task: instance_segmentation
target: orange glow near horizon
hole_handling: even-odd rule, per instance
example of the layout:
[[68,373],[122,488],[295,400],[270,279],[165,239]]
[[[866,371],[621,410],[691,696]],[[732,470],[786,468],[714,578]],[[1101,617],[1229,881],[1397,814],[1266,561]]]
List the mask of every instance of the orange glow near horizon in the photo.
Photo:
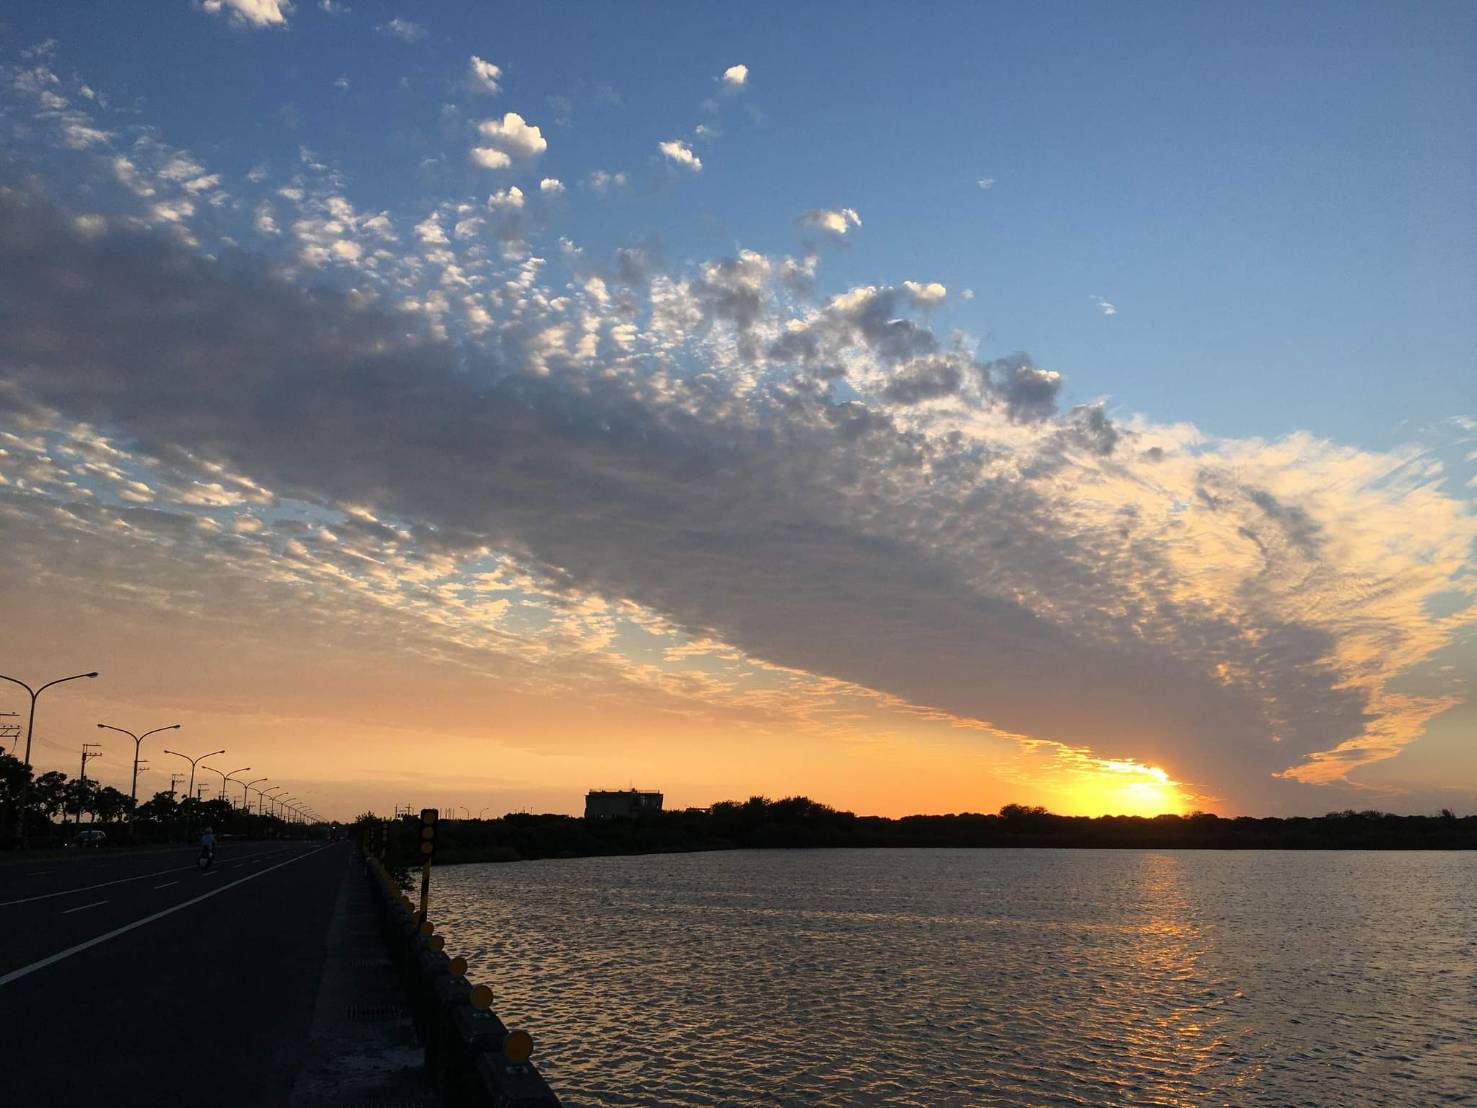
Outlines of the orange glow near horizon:
[[1088,816],[1111,815],[1151,816],[1163,814],[1184,814],[1193,808],[1192,799],[1164,769],[1128,761],[1110,760],[1097,763],[1094,767],[1078,772],[1079,781],[1065,792],[1064,801],[1070,810],[1063,813]]

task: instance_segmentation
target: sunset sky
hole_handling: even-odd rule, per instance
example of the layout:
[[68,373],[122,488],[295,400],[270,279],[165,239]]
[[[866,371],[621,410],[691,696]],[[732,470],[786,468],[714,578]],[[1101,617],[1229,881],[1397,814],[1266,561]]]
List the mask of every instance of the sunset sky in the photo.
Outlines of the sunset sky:
[[[60,5],[22,0],[0,17],[0,672],[36,682],[95,668],[102,676],[44,694],[33,753],[37,769],[76,771],[81,742],[104,744],[88,774],[127,789],[133,743],[94,726],[183,728],[146,746],[145,798],[185,765],[166,745],[271,778],[329,817],[400,804],[579,812],[588,786],[662,788],[670,807],[793,793],[876,814],[993,810],[1012,800],[1070,813],[1477,809],[1477,307],[1477,7],[1356,5],[411,4],[262,0]],[[25,711],[15,687],[0,684],[0,710]]]

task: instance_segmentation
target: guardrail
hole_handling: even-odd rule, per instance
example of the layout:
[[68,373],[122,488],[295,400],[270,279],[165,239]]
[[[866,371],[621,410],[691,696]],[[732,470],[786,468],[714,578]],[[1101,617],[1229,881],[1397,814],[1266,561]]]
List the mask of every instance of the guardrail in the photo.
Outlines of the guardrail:
[[534,1039],[525,1031],[508,1029],[491,1009],[494,994],[488,985],[472,985],[466,978],[466,960],[445,954],[443,937],[435,934],[432,922],[420,919],[411,900],[399,888],[379,859],[366,855],[366,868],[385,941],[409,1001],[416,1033],[424,1049],[426,1068],[446,1104],[458,1108],[558,1108],[560,1102],[531,1060]]

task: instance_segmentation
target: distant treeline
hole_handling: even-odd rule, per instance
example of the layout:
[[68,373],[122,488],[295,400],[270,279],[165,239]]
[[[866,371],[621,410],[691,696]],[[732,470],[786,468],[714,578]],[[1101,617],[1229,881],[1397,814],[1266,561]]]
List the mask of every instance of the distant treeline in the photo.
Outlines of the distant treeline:
[[[654,813],[638,817],[588,820],[564,815],[511,814],[496,820],[441,820],[437,835],[436,864],[568,857],[761,848],[902,847],[1032,847],[1195,849],[1477,849],[1477,816],[1402,816],[1373,811],[1334,812],[1320,817],[1264,818],[1221,818],[1212,814],[1080,817],[1054,815],[1039,807],[1008,805],[997,814],[920,815],[894,819],[843,812],[802,797],[774,800],[758,797],[742,802],[724,802],[707,809]],[[413,859],[418,823],[407,818],[391,833],[390,860],[405,864]]]

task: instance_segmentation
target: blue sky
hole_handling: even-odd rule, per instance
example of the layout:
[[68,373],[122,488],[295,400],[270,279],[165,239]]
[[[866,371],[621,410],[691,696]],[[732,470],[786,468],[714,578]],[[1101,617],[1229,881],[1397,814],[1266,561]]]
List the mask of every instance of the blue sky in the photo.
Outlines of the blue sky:
[[[438,194],[481,191],[547,174],[576,182],[596,168],[629,173],[632,185],[615,220],[607,205],[572,196],[555,229],[597,249],[653,235],[673,260],[704,257],[738,245],[767,252],[794,248],[795,217],[808,209],[853,207],[864,221],[847,250],[827,262],[827,288],[909,277],[977,293],[938,312],[937,324],[969,330],[992,355],[1020,349],[1067,376],[1067,395],[1238,435],[1280,435],[1300,428],[1374,448],[1477,405],[1477,206],[1472,203],[1477,173],[1477,14],[1468,4],[1386,5],[940,5],[921,11],[893,5],[548,5],[435,4],[411,11],[362,1],[335,16],[304,0],[281,27],[255,31],[187,4],[11,8],[9,41],[61,40],[67,60],[172,138],[240,174],[265,160],[287,165],[305,143],[352,179],[364,206],[411,210]],[[469,166],[437,122],[446,108],[517,112],[544,132],[550,147],[536,168],[496,175]],[[706,121],[722,136],[697,146],[705,172],[674,181],[661,172],[655,145]],[[501,94],[470,105],[459,86],[471,52],[502,67]],[[714,76],[739,62],[752,74],[740,95],[723,97]],[[410,43],[375,29],[400,16],[425,31]],[[438,154],[449,159],[431,178],[417,166]],[[1105,317],[1093,296],[1118,308]]]
[[[0,522],[16,572],[0,591],[17,642],[66,667],[78,641],[108,656],[76,665],[115,673],[111,715],[166,702],[239,747],[261,743],[344,805],[388,804],[385,781],[449,782],[482,765],[480,803],[574,808],[579,786],[641,778],[685,803],[802,789],[868,811],[959,810],[1021,800],[1078,812],[1203,807],[1252,812],[1473,803],[1477,444],[1477,14],[1468,6],[953,5],[384,5],[363,0],[182,0],[164,5],[12,5],[0,36]],[[392,672],[441,689],[434,733],[405,724],[428,710]],[[352,784],[329,774],[333,754],[371,744],[376,757]],[[282,707],[252,701],[255,686],[280,690]]]

